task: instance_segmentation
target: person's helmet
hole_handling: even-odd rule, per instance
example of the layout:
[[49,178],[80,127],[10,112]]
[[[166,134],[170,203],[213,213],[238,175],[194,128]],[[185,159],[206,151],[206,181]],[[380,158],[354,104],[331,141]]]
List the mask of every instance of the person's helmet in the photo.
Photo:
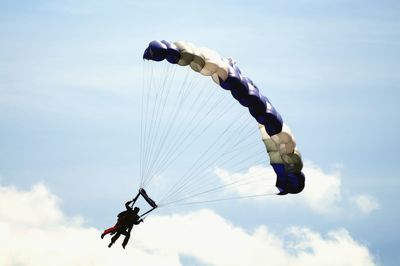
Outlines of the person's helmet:
[[135,213],[139,213],[140,209],[139,207],[135,207],[134,210]]

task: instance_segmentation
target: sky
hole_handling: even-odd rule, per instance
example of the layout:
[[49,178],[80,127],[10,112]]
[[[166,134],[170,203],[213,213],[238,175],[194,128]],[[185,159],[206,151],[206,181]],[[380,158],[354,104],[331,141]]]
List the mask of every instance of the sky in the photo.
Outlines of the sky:
[[[400,4],[396,1],[218,1],[70,1],[0,1],[0,265],[115,265],[115,262],[138,265],[397,265],[400,258],[397,248],[400,236],[397,188],[400,184],[397,168],[399,121]],[[156,211],[135,229],[130,243],[124,251],[119,244],[108,250],[108,240],[100,240],[101,231],[113,224],[125,201],[136,195],[140,178],[141,97],[147,83],[142,80],[155,78],[145,71],[151,63],[142,61],[143,52],[150,41],[164,39],[172,41],[183,40],[218,51],[222,56],[234,58],[240,67],[270,100],[290,127],[303,157],[306,188],[301,194],[284,197],[272,196],[184,206]],[[204,137],[193,144],[188,155],[176,159],[166,171],[155,178],[156,184],[148,192],[153,195],[188,168],[208,139]],[[264,176],[270,181],[274,175],[270,165],[256,161],[242,171],[216,164],[206,170],[216,181],[233,180],[239,176]],[[240,196],[258,190],[258,185],[232,190],[233,195]],[[226,94],[221,88],[215,95]],[[224,101],[232,100],[228,94]]]

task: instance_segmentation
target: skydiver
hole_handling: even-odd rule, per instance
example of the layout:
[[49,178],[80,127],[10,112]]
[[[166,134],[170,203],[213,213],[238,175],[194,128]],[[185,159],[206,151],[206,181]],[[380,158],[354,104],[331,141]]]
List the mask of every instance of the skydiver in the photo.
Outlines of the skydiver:
[[118,214],[118,218],[117,222],[114,226],[107,229],[101,234],[101,238],[103,239],[105,235],[109,234],[114,235],[111,239],[111,241],[108,246],[109,248],[114,244],[121,234],[125,236],[122,246],[124,250],[129,240],[131,231],[134,225],[137,225],[144,221],[142,220],[138,214],[140,210],[138,207],[132,208],[130,205],[131,203],[136,201],[139,194],[134,199],[125,203],[126,210]]

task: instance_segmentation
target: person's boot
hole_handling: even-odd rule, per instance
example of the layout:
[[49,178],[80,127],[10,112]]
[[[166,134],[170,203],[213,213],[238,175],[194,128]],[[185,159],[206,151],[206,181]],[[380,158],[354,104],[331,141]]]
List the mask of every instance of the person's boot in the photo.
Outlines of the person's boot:
[[104,233],[101,234],[101,239],[103,239],[106,234]]
[[109,242],[111,243],[108,245],[109,249],[114,243],[113,242]]

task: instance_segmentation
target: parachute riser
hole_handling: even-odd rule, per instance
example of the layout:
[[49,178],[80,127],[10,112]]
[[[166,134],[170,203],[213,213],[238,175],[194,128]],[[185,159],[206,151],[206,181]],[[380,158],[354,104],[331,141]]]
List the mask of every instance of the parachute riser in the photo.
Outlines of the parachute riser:
[[140,215],[140,219],[141,218],[145,216],[157,208],[153,208],[144,213]]
[[144,189],[145,188],[140,188],[137,195],[132,199],[131,208],[132,206],[132,209],[136,202],[140,195],[141,196],[144,198],[144,199],[152,208],[144,213],[140,215],[141,218],[148,214],[154,210],[159,207],[153,200],[149,197]]

